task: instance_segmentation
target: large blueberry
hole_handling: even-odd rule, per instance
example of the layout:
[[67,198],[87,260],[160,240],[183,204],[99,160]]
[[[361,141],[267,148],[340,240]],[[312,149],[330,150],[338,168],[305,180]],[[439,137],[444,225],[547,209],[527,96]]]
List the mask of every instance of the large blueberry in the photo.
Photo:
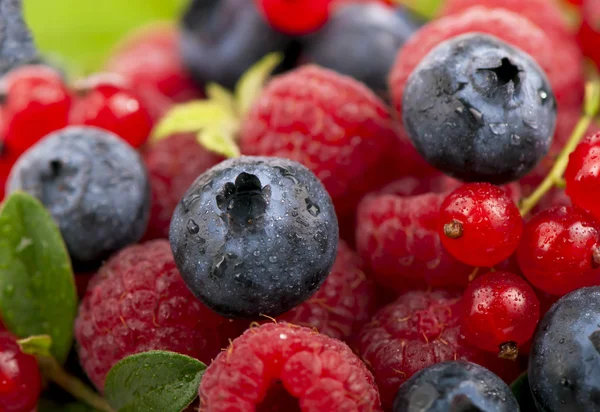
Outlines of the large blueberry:
[[500,184],[519,179],[535,167],[548,151],[554,131],[556,120],[556,102],[550,85],[542,70],[530,56],[494,37],[478,33],[473,33],[460,36],[442,43],[432,50],[413,71],[406,85],[403,100],[403,118],[405,126],[418,151],[434,166],[452,176],[467,181],[485,181]]
[[225,161],[205,172],[191,186],[175,210],[171,223],[170,240],[176,263],[186,284],[199,299],[214,311],[229,317],[255,317],[261,314],[275,317],[301,303],[317,290],[327,276],[335,260],[338,238],[338,223],[330,197],[314,174],[298,163],[280,158],[244,157]]
[[150,206],[150,188],[146,170],[138,153],[120,138],[107,131],[91,127],[77,127],[73,126],[49,134],[23,154],[12,168],[7,185],[8,192],[19,190],[26,191],[40,200],[47,208],[59,227],[70,254],[75,263],[96,264],[113,252],[139,240],[146,230]]

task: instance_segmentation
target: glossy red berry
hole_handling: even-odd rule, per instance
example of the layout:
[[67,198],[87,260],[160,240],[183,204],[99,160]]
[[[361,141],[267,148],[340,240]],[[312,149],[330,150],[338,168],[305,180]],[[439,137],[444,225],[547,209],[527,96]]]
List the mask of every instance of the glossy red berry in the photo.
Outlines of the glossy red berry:
[[71,112],[70,123],[76,125],[83,125],[94,126],[108,130],[118,135],[135,148],[140,147],[148,138],[153,125],[151,117],[147,109],[135,92],[118,78],[100,76],[88,80],[82,87],[82,96],[76,102]]
[[593,60],[598,65],[600,65],[600,49],[597,44],[600,44],[600,1],[596,0],[583,0],[581,6],[583,19],[577,36],[581,49],[585,55]]
[[63,128],[68,124],[69,111],[71,107],[72,97],[61,76],[54,70],[45,66],[31,65],[18,68],[8,73],[2,80],[2,89],[4,94],[3,115],[4,131],[5,135],[4,144],[15,152],[22,153],[50,132]]
[[35,357],[24,354],[21,350],[14,337],[5,330],[0,333],[0,410],[3,412],[30,412],[35,408],[41,391],[41,378]]
[[474,183],[461,186],[446,197],[441,206],[438,229],[443,246],[458,260],[470,265],[490,267],[508,258],[517,248],[523,228],[523,223],[518,209],[505,190],[488,183]]
[[508,272],[491,272],[474,279],[464,293],[462,300],[462,316],[461,331],[467,341],[483,350],[496,353],[505,358],[515,359],[518,353],[518,347],[526,343],[532,336],[539,320],[540,303],[533,289],[528,283],[518,276]]
[[257,5],[271,26],[280,31],[289,34],[297,35],[310,33],[315,31],[325,24],[329,16],[329,11],[331,0],[255,0]]
[[587,210],[591,213],[598,219],[600,219],[600,203],[598,193],[600,193],[600,133],[597,133],[583,140],[571,154],[569,158],[569,162],[565,174],[565,179],[567,184],[566,191],[567,194],[575,205]]
[[532,217],[525,226],[517,252],[520,267],[527,280],[537,288],[548,293],[556,295],[562,295],[585,286],[600,285],[600,271],[598,267],[600,260],[600,223],[593,218],[589,213],[577,207],[563,206],[543,211]]

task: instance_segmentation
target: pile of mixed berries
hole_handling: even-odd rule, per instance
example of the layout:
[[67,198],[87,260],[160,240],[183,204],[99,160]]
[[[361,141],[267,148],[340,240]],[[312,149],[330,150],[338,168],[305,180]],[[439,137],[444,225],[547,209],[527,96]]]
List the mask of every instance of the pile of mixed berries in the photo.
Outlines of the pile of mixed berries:
[[0,201],[0,411],[179,411],[428,412],[600,411],[600,27],[600,0],[444,0],[436,18],[428,21],[406,7],[382,0],[192,0],[178,24],[147,27],[127,38],[108,59],[104,71],[79,80],[28,51],[35,49],[16,0],[0,0]]

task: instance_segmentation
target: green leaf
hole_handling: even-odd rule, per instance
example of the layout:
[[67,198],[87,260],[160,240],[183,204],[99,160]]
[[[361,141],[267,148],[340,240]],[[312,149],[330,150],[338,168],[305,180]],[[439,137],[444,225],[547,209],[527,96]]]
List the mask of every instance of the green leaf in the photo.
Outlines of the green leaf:
[[194,132],[195,133],[205,128],[227,122],[235,121],[234,115],[225,107],[219,104],[215,101],[205,100],[198,100],[174,106],[174,107],[167,112],[155,127],[152,133],[152,140],[159,140],[173,134]]
[[259,95],[266,81],[271,75],[273,71],[283,60],[283,53],[270,53],[263,58],[244,73],[236,85],[235,93],[236,103],[239,115],[245,115]]
[[419,15],[428,20],[436,17],[441,5],[443,4],[443,0],[395,0],[396,3],[403,6],[407,8],[411,11]]
[[222,107],[227,108],[233,115],[236,111],[234,96],[231,92],[218,84],[214,83],[210,83],[206,85],[206,94],[208,99],[213,101],[217,103]]
[[44,53],[64,57],[69,63],[77,66],[87,73],[97,70],[101,67],[106,56],[122,37],[132,30],[150,22],[176,19],[189,1],[185,0],[64,0],[24,0],[25,17],[33,33],[37,45]]
[[513,393],[519,404],[520,410],[523,411],[535,412],[537,409],[530,390],[529,384],[528,377],[526,372],[522,373],[510,386]]
[[17,342],[24,353],[32,355],[52,356],[50,349],[52,345],[52,340],[50,336],[46,335],[37,335],[35,336],[31,336],[25,339],[21,339]]
[[97,410],[89,406],[82,403],[75,402],[67,403],[59,403],[55,401],[43,398],[38,402],[37,411],[40,412],[96,412]]
[[119,412],[145,412],[149,411],[172,412],[179,412],[186,407],[196,398],[200,382],[206,366],[199,361],[190,357],[172,352],[160,351],[150,351],[126,357],[111,368],[107,376],[105,386],[106,397],[111,406]]
[[8,329],[20,337],[45,334],[50,336],[53,342],[52,352],[59,362],[64,362],[72,345],[74,320],[76,315],[77,303],[75,284],[69,256],[59,231],[51,216],[37,199],[23,192],[16,192],[6,199],[0,211],[0,310],[4,322]]
[[240,150],[234,138],[237,129],[235,124],[230,125],[228,128],[226,124],[220,126],[208,127],[198,133],[197,138],[199,143],[208,150],[228,158],[236,157],[240,156]]

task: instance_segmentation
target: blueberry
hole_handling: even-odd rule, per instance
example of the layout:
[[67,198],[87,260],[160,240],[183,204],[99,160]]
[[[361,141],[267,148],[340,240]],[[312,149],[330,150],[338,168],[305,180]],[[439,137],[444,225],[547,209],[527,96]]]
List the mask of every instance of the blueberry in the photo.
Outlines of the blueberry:
[[268,53],[278,51],[284,51],[293,44],[291,38],[271,28],[259,13],[253,1],[247,0],[194,0],[183,17],[181,24],[181,50],[183,62],[195,80],[199,83],[215,82],[231,89],[244,72]]
[[589,412],[600,411],[600,286],[578,289],[563,297],[553,306],[540,323],[531,347],[528,372],[531,391],[540,412],[569,411],[584,411]]
[[405,126],[415,146],[428,162],[449,175],[467,181],[484,181],[499,184],[517,180],[532,170],[548,151],[554,131],[556,120],[556,105],[553,93],[545,74],[529,55],[491,36],[474,33],[460,36],[442,43],[432,50],[421,62],[410,76],[405,88],[403,100],[403,117]]
[[59,227],[72,259],[77,264],[93,264],[129,244],[137,242],[145,232],[150,208],[150,193],[149,182],[143,162],[136,151],[114,134],[97,128],[72,126],[49,134],[23,154],[12,168],[7,184],[8,192],[22,190],[38,198],[47,208]]
[[396,57],[398,51],[404,43],[416,30],[416,24],[408,20],[391,8],[379,3],[367,3],[363,4],[352,4],[342,7],[334,14],[323,28],[305,42],[305,46],[301,59],[334,70],[363,82],[378,94],[383,95],[387,93],[387,77]]
[[417,372],[400,387],[395,399],[393,407],[393,412],[519,412],[519,406],[509,387],[500,378],[490,371],[476,364],[464,361],[450,361],[436,364]]
[[338,223],[330,197],[314,174],[298,163],[280,158],[242,157],[224,161],[201,175],[188,190],[174,212],[170,229],[170,241],[177,265],[186,284],[201,301],[216,312],[228,317],[256,317],[261,314],[275,316],[287,311],[304,301],[318,289],[328,274],[335,260],[338,238]]
[[23,19],[22,0],[2,0],[0,3],[0,77],[20,65],[34,63],[39,59],[37,50],[34,44],[31,33]]

